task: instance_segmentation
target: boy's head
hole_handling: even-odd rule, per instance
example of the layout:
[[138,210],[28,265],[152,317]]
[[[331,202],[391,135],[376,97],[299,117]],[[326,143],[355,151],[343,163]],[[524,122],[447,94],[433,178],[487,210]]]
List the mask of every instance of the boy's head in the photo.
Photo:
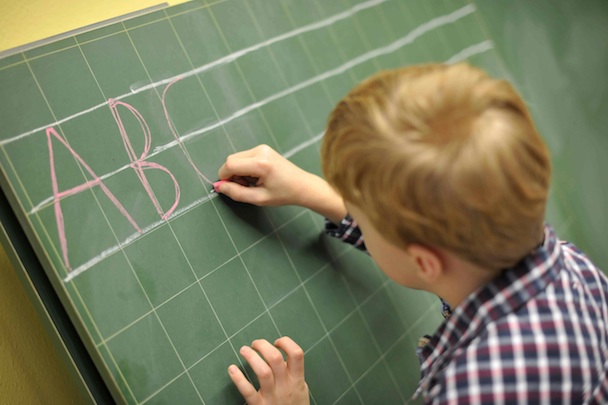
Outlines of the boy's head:
[[444,248],[475,264],[494,269],[512,266],[542,241],[545,208],[550,178],[550,160],[547,148],[534,126],[530,115],[522,99],[507,82],[491,78],[482,71],[466,64],[451,65],[433,64],[409,67],[379,73],[354,88],[335,108],[330,116],[322,147],[323,172],[327,180],[345,199],[361,208],[374,226],[389,241],[400,248],[415,244]]

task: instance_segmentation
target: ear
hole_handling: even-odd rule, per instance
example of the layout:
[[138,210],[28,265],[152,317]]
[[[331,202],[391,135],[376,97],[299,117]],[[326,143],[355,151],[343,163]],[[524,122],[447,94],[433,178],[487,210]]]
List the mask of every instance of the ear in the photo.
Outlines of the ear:
[[427,283],[434,283],[438,278],[444,274],[444,263],[439,252],[431,248],[416,244],[411,244],[406,248],[406,252],[410,255],[416,266],[417,271],[420,278]]

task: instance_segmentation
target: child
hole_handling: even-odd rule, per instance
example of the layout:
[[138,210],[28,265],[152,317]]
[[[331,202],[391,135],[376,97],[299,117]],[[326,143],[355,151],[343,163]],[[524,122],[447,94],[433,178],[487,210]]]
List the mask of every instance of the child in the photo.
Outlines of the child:
[[[368,251],[380,268],[398,284],[437,294],[452,310],[434,335],[420,341],[421,379],[416,395],[433,404],[512,403],[608,404],[608,279],[572,244],[560,242],[544,217],[550,177],[550,156],[521,98],[507,82],[493,79],[478,69],[465,64],[453,65],[429,64],[379,73],[356,87],[336,106],[329,119],[321,150],[324,180],[300,169],[265,145],[229,156],[219,171],[220,178],[230,180],[219,184],[216,190],[235,200],[260,205],[296,204],[313,210],[328,218],[328,232]],[[258,392],[235,365],[229,366],[229,375],[249,404],[308,404],[308,391],[304,378],[304,356],[300,347],[286,336],[272,344],[260,339],[240,351],[260,380]],[[254,177],[255,187],[243,186]],[[286,362],[278,349],[285,351]]]

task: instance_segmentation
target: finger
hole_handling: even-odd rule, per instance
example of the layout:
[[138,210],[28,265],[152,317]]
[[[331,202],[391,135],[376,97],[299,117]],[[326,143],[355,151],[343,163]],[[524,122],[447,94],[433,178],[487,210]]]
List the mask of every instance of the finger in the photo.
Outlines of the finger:
[[220,179],[228,179],[234,176],[240,176],[244,177],[246,176],[259,178],[265,175],[268,170],[268,165],[266,161],[257,157],[253,157],[235,158],[229,157],[218,171],[218,175]]
[[268,193],[266,189],[262,187],[254,187],[244,186],[234,182],[224,182],[218,186],[217,191],[229,197],[235,201],[259,205],[266,205],[268,198]]
[[258,396],[258,393],[254,386],[250,383],[239,368],[235,365],[231,365],[228,369],[229,375],[231,379],[243,397],[249,405],[255,404]]
[[272,392],[274,385],[274,378],[272,369],[260,356],[255,350],[247,346],[243,346],[240,351],[241,354],[249,364],[256,375],[260,384],[260,390]]
[[299,378],[304,378],[304,352],[301,347],[290,338],[286,336],[280,338],[275,341],[275,346],[279,348],[285,352],[287,356],[287,368],[292,376]]
[[275,382],[275,385],[280,386],[283,382],[286,376],[286,365],[282,353],[274,346],[264,339],[254,340],[252,344],[252,348],[259,352],[263,357],[271,368],[272,369]]

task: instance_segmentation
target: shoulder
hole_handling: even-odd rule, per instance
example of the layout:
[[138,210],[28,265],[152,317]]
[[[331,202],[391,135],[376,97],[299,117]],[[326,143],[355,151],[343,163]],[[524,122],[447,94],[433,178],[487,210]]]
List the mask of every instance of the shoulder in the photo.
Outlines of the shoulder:
[[607,370],[600,365],[608,365],[606,334],[597,328],[590,327],[576,315],[574,320],[568,310],[558,315],[563,310],[553,306],[549,301],[531,300],[529,304],[519,312],[510,314],[486,326],[482,332],[469,342],[456,349],[437,382],[439,396],[444,398],[457,397],[459,403],[538,403],[564,400],[564,403],[586,403],[593,391],[601,385]]
[[603,292],[604,295],[608,294],[608,278],[590,259],[587,255],[571,242],[564,241],[560,241],[560,246],[562,251],[565,267],[572,273],[577,276],[591,288],[597,292]]

